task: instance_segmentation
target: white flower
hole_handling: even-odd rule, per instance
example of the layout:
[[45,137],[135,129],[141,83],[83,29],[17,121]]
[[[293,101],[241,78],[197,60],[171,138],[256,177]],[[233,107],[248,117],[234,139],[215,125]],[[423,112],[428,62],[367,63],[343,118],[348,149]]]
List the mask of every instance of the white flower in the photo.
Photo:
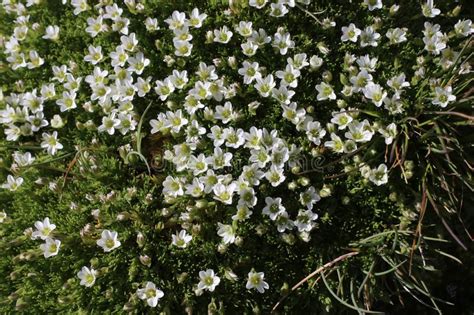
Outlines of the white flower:
[[214,30],[214,42],[225,44],[229,42],[233,35],[232,31],[229,30],[227,26],[224,25],[224,26],[219,29]]
[[362,90],[366,98],[372,100],[375,106],[380,107],[383,103],[384,100],[387,96],[387,92],[385,92],[381,86],[372,82],[369,82]]
[[394,123],[390,123],[385,129],[383,128],[379,129],[379,131],[385,139],[385,141],[386,145],[390,145],[393,141],[394,137],[396,137],[397,133],[397,125]]
[[138,40],[136,38],[136,34],[134,33],[129,34],[131,35],[124,35],[120,37],[121,43],[121,47],[130,52],[133,52],[138,44]]
[[86,287],[92,287],[95,282],[97,273],[97,271],[92,268],[87,268],[89,267],[83,266],[81,270],[77,274],[77,275],[80,280],[80,285],[82,285]]
[[401,92],[403,88],[411,86],[410,85],[410,83],[406,81],[406,77],[404,73],[401,73],[400,75],[392,77],[392,78],[387,81],[387,85],[392,88],[395,92],[399,93]]
[[8,175],[7,178],[7,182],[1,185],[1,188],[8,189],[11,191],[16,191],[22,184],[24,180],[22,177],[18,177],[16,178],[11,175]]
[[312,230],[314,222],[318,217],[318,215],[310,210],[299,210],[296,220],[294,222],[295,226],[297,227],[299,232],[309,232]]
[[172,235],[172,244],[180,248],[186,248],[188,244],[192,239],[192,236],[187,234],[187,232],[186,230],[182,230],[178,233],[177,231],[176,234]]
[[73,13],[75,14],[73,15],[78,15],[82,12],[86,11],[90,9],[90,7],[87,3],[87,0],[71,0],[71,5],[75,8]]
[[233,127],[229,127],[224,130],[225,138],[225,144],[228,148],[229,147],[237,149],[245,143],[244,132],[243,130],[239,128],[240,129],[235,130]]
[[233,195],[236,189],[236,184],[232,183],[228,185],[227,186],[221,183],[218,183],[213,187],[214,199],[220,201],[225,204],[232,204],[232,201]]
[[338,125],[338,129],[340,130],[344,130],[353,120],[352,116],[351,116],[346,112],[344,110],[340,110],[342,111],[340,112],[333,113],[332,120],[331,118],[331,123]]
[[252,22],[242,21],[240,21],[238,27],[237,25],[236,30],[241,36],[246,37],[247,37],[251,36],[253,31],[252,26]]
[[344,151],[344,144],[342,140],[339,136],[334,133],[331,133],[331,141],[326,141],[324,144],[324,146],[330,148],[335,152],[339,153],[343,153]]
[[113,135],[115,132],[115,128],[116,128],[120,125],[121,121],[119,119],[115,118],[116,114],[116,112],[112,112],[109,116],[104,116],[102,119],[102,124],[98,127],[98,131],[101,132],[106,132],[110,135]]
[[275,74],[277,78],[281,79],[281,85],[288,87],[295,88],[296,88],[298,84],[298,80],[296,79],[300,76],[300,72],[299,70],[294,68],[291,64],[287,64],[287,65],[284,71],[277,71]]
[[202,22],[207,18],[207,14],[203,13],[201,14],[198,9],[199,8],[194,8],[191,13],[188,21],[188,25],[193,27],[195,28],[199,28],[202,26]]
[[424,49],[434,55],[439,55],[441,51],[445,49],[447,45],[443,38],[440,36],[434,35],[436,36],[429,37],[425,37],[424,36],[423,41],[425,45]]
[[244,42],[246,43],[241,44],[241,46],[243,54],[249,57],[254,56],[258,48],[258,45],[251,41]]
[[277,224],[277,228],[278,232],[282,233],[286,231],[287,230],[292,230],[294,227],[295,226],[293,221],[289,219],[289,216],[287,212],[285,211],[278,216],[277,217],[275,223]]
[[307,207],[308,211],[313,209],[313,204],[314,204],[320,200],[321,198],[313,186],[310,186],[305,192],[301,193],[300,192],[300,196],[299,200],[302,205]]
[[285,208],[281,203],[282,199],[278,197],[278,198],[265,197],[265,201],[266,205],[263,209],[262,214],[266,215],[270,216],[269,217],[272,221],[276,220],[276,218],[284,212],[285,212]]
[[271,3],[271,10],[270,15],[276,17],[281,17],[287,14],[289,11],[285,5],[279,1],[280,2],[275,3]]
[[97,240],[97,242],[96,242],[99,247],[103,248],[104,252],[109,252],[116,248],[118,248],[121,244],[121,243],[118,239],[118,233],[114,231],[104,230],[101,234],[101,239]]
[[63,145],[57,140],[57,135],[59,134],[55,130],[52,134],[48,133],[43,133],[42,136],[42,140],[41,144],[40,144],[42,148],[46,149],[47,153],[51,155],[56,155],[57,151],[62,149]]
[[344,42],[348,41],[357,42],[358,37],[361,33],[361,30],[356,27],[355,24],[351,23],[350,23],[348,27],[342,27],[342,31],[343,35],[341,36],[341,40]]
[[254,126],[252,126],[249,131],[250,132],[244,134],[244,138],[246,141],[245,146],[246,148],[255,149],[259,149],[261,148],[262,130],[258,129]]
[[269,287],[268,283],[264,281],[264,274],[265,273],[261,272],[250,271],[248,274],[248,279],[246,285],[246,289],[250,290],[255,288],[260,293],[264,293],[265,290],[270,288]]
[[147,30],[147,31],[152,32],[159,30],[160,28],[158,25],[158,19],[149,17],[147,17],[144,23]]
[[232,103],[230,102],[225,102],[224,106],[220,105],[216,106],[214,118],[222,121],[222,123],[226,124],[235,119],[236,118],[236,114],[233,110]]
[[290,35],[289,33],[285,33],[283,34],[278,32],[276,33],[275,33],[272,45],[274,48],[278,49],[281,55],[286,55],[288,51],[289,48],[294,48],[295,46],[295,42],[290,39]]
[[32,239],[36,239],[40,238],[45,241],[48,237],[49,239],[52,232],[56,227],[56,225],[50,223],[50,219],[47,217],[42,221],[36,221],[35,223],[36,231],[33,232],[31,237]]
[[283,173],[284,169],[278,167],[274,165],[272,165],[269,170],[265,173],[265,177],[270,183],[273,187],[275,187],[281,184],[286,178]]
[[213,292],[218,284],[220,283],[220,278],[216,275],[212,269],[208,269],[205,271],[200,271],[199,273],[200,281],[198,284],[198,290],[207,290],[211,292]]
[[252,33],[252,35],[249,39],[256,43],[259,47],[261,47],[271,42],[271,37],[267,35],[266,31],[264,29],[260,28],[258,31],[258,33],[255,29]]
[[141,75],[145,67],[146,67],[150,64],[150,60],[144,57],[143,53],[139,51],[135,56],[131,57],[127,60],[130,66],[127,70],[134,72],[138,75]]
[[55,41],[59,39],[59,26],[55,25],[50,25],[46,27],[45,33],[42,38],[47,39],[51,39],[49,40]]
[[201,182],[199,178],[193,178],[193,180],[191,184],[187,184],[186,187],[186,192],[184,192],[188,195],[190,195],[196,198],[202,196],[205,190],[205,185]]
[[372,26],[369,26],[364,29],[361,33],[360,38],[360,43],[361,47],[372,46],[372,47],[376,47],[378,46],[378,42],[376,42],[380,39],[381,35],[374,30]]
[[322,65],[323,63],[323,59],[320,57],[316,55],[313,55],[310,59],[310,66],[312,71],[319,69]]
[[175,178],[171,176],[167,176],[164,182],[163,183],[163,194],[167,196],[175,197],[184,195],[183,186],[183,184],[180,178]]
[[158,80],[154,83],[156,83],[155,91],[160,97],[160,101],[165,101],[168,97],[170,95],[174,92],[175,88],[170,78],[167,78],[163,81]]
[[260,170],[258,164],[255,163],[250,165],[244,165],[242,173],[239,177],[243,179],[249,183],[249,185],[256,186],[260,184],[260,179],[264,177],[265,174]]
[[345,137],[356,142],[366,142],[370,141],[374,133],[370,128],[370,126],[367,120],[365,120],[362,122],[354,121],[348,125],[349,129],[349,131],[345,133]]
[[432,100],[432,105],[437,105],[443,108],[447,106],[449,102],[452,102],[456,100],[456,96],[452,94],[452,88],[451,86],[447,86],[445,87],[436,87],[434,93],[435,91],[435,96]]
[[177,56],[182,57],[186,57],[191,55],[192,50],[193,46],[190,42],[186,41],[182,41],[180,40],[174,42],[175,52],[173,53]]
[[232,244],[235,242],[236,236],[236,229],[231,225],[226,225],[219,222],[218,223],[218,229],[217,234],[223,239],[223,243],[226,244]]
[[474,30],[472,26],[472,21],[468,19],[469,20],[459,20],[454,26],[454,30],[457,36],[464,37],[468,36],[474,32]]
[[111,59],[111,63],[112,67],[114,67],[118,66],[123,67],[127,61],[129,56],[128,55],[125,50],[124,47],[120,46],[117,46],[115,51],[110,53],[109,55]]
[[422,7],[422,12],[425,17],[433,18],[434,17],[440,14],[441,12],[440,10],[434,7],[434,1],[432,0],[427,0],[426,4],[423,4]]
[[60,111],[63,112],[73,109],[77,108],[76,101],[75,103],[76,96],[76,92],[74,91],[64,91],[61,98],[56,101],[56,104],[60,106]]
[[360,69],[360,71],[365,70],[368,72],[374,72],[377,64],[378,59],[376,57],[372,58],[367,54],[367,55],[359,57],[356,61]]
[[46,238],[45,243],[40,245],[40,248],[43,252],[44,257],[47,258],[54,256],[56,256],[58,254],[61,242],[62,241],[52,239],[50,238]]
[[247,61],[244,61],[242,65],[243,67],[238,70],[238,73],[244,77],[243,81],[245,85],[246,84],[251,84],[254,80],[259,79],[262,77],[260,72],[259,71],[259,65],[256,61],[251,63]]
[[185,70],[181,71],[181,72],[177,70],[173,70],[172,74],[169,78],[176,89],[182,89],[186,84],[189,80],[187,75],[187,71]]
[[321,139],[326,135],[326,130],[322,128],[320,123],[317,121],[312,121],[308,120],[308,121],[304,123],[304,130],[306,130],[306,134],[309,140],[313,142],[315,145],[319,145],[321,143]]
[[0,213],[0,223],[3,223],[7,217],[7,216],[6,212],[2,210]]
[[172,132],[177,133],[179,133],[180,129],[184,126],[188,124],[188,120],[184,117],[181,109],[180,109],[175,112],[169,111],[166,113],[167,119],[168,124],[164,126],[167,128],[170,128]]
[[87,18],[87,22],[88,26],[85,31],[92,37],[96,37],[99,33],[105,31],[107,28],[106,24],[103,24],[103,17],[100,15],[95,19],[91,17]]
[[281,84],[279,88],[278,89],[274,88],[272,90],[272,97],[278,101],[279,101],[281,105],[289,105],[291,101],[291,98],[296,94],[294,90],[289,90],[287,86]]
[[407,41],[406,34],[406,29],[397,28],[393,29],[391,28],[387,30],[386,36],[389,40],[389,43],[392,44],[397,44]]
[[364,5],[365,3],[368,7],[369,11],[372,11],[376,9],[381,9],[383,7],[382,0],[364,0]]
[[377,169],[373,169],[370,171],[369,180],[375,184],[375,185],[379,186],[387,183],[388,181],[387,166],[384,164],[380,164],[378,168]]
[[169,26],[169,29],[172,30],[179,29],[183,27],[186,23],[187,20],[186,19],[185,13],[180,12],[175,10],[174,12],[173,10],[172,16],[165,20],[165,24],[166,22]]
[[84,56],[84,61],[88,62],[94,65],[95,65],[100,62],[103,58],[102,51],[102,47],[100,46],[95,47],[91,45],[88,48],[88,54]]
[[241,204],[238,204],[237,207],[237,212],[230,218],[235,221],[243,221],[247,219],[251,216],[253,212],[249,210],[250,209],[246,206]]
[[316,86],[316,90],[318,91],[317,100],[319,101],[328,100],[334,100],[336,99],[336,95],[331,85],[328,84],[324,82],[321,83],[317,85]]
[[268,0],[249,0],[249,5],[258,9],[260,9],[262,8],[267,4]]
[[274,83],[274,78],[272,74],[269,74],[269,75],[262,79],[263,78],[256,78],[256,84],[253,86],[255,87],[262,97],[267,97],[271,95],[272,90],[276,85],[275,81]]
[[156,307],[159,301],[164,295],[163,291],[157,288],[155,284],[151,282],[148,281],[145,286],[146,287],[137,289],[137,295],[140,299],[145,300],[150,307]]

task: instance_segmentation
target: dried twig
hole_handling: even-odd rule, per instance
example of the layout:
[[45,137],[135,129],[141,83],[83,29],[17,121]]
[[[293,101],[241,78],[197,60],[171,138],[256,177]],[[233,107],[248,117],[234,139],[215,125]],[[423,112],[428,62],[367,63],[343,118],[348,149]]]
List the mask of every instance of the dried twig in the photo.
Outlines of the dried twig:
[[276,303],[272,309],[271,313],[274,313],[276,310],[280,305],[288,296],[302,285],[315,276],[325,270],[342,261],[358,254],[360,253],[358,251],[354,251],[340,256],[333,260],[325,264],[304,278],[291,288],[291,290]]

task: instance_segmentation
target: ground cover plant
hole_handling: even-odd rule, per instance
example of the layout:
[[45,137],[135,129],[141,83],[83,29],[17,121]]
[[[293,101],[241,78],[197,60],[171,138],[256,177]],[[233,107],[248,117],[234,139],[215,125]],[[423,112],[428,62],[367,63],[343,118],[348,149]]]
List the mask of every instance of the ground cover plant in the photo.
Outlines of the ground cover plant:
[[124,0],[3,0],[0,9],[0,262],[0,313],[40,314],[71,313],[250,314],[343,314],[347,313],[468,314],[474,312],[472,283],[473,165],[472,100],[473,6],[470,1],[306,0]]

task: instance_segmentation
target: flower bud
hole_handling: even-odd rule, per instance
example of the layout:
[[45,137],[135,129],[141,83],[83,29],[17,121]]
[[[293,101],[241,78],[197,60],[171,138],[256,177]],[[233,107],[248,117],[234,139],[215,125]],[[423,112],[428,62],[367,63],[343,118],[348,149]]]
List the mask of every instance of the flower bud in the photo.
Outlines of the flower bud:
[[142,248],[145,244],[145,239],[144,235],[140,232],[138,232],[137,235],[136,241],[139,247]]
[[293,182],[288,183],[288,189],[292,191],[296,190],[298,186],[298,185],[295,181],[291,181]]
[[298,165],[296,165],[291,168],[291,173],[293,174],[297,174],[301,172],[301,167]]
[[130,217],[130,213],[126,212],[122,212],[118,214],[116,219],[119,221],[125,221],[129,219]]
[[233,69],[236,69],[237,65],[237,61],[235,57],[236,56],[230,56],[229,58],[228,56],[227,62],[229,67]]
[[241,247],[243,244],[243,238],[241,236],[237,236],[235,240],[235,244],[236,246]]
[[348,196],[344,196],[341,201],[343,205],[348,205],[350,202],[351,201],[349,197]]
[[310,180],[306,177],[299,177],[301,178],[297,178],[299,179],[297,180],[300,185],[304,187],[309,185],[310,184]]
[[320,197],[325,198],[325,197],[329,197],[332,193],[332,185],[324,184],[322,188],[319,192]]
[[342,99],[338,99],[336,103],[337,103],[338,108],[342,109],[347,107],[347,103],[346,101]]
[[327,55],[330,51],[330,50],[324,42],[319,42],[317,45],[317,47],[322,54]]
[[238,280],[238,276],[230,269],[225,269],[224,276],[227,280],[234,282]]
[[177,282],[179,283],[183,283],[187,279],[189,274],[186,272],[182,272],[184,273],[179,274],[177,278]]
[[329,71],[324,71],[322,75],[323,80],[328,83],[331,81],[332,81],[333,77],[331,72]]
[[396,4],[394,4],[390,7],[389,12],[389,14],[393,16],[394,15],[399,11],[400,6]]
[[220,254],[224,254],[227,251],[228,247],[226,244],[222,243],[221,242],[218,246],[217,250]]
[[208,44],[212,43],[214,39],[214,36],[212,31],[207,31],[206,35],[206,39],[205,43]]
[[283,235],[281,236],[284,242],[290,245],[294,245],[296,241],[296,239],[294,235],[293,234],[283,233],[285,234],[281,234]]
[[150,267],[151,265],[151,258],[147,255],[140,255],[139,258],[140,262],[145,266]]
[[198,209],[203,209],[208,206],[208,201],[204,199],[200,199],[196,201],[195,206]]

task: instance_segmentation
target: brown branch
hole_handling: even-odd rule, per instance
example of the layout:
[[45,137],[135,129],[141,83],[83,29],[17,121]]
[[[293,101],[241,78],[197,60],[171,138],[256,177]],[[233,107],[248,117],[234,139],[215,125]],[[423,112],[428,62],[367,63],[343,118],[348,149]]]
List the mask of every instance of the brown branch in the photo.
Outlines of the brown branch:
[[302,285],[315,276],[325,270],[332,267],[334,265],[353,256],[357,255],[360,253],[357,251],[353,251],[355,252],[350,252],[346,254],[342,255],[320,267],[310,274],[304,278],[291,288],[291,291],[289,292],[284,296],[276,303],[272,309],[271,313],[274,313],[276,310],[280,305],[288,296]]
[[445,115],[452,115],[464,118],[471,121],[474,121],[474,116],[472,116],[458,112],[448,111],[432,111],[434,112],[429,111],[431,112],[426,112],[426,114],[430,114]]

